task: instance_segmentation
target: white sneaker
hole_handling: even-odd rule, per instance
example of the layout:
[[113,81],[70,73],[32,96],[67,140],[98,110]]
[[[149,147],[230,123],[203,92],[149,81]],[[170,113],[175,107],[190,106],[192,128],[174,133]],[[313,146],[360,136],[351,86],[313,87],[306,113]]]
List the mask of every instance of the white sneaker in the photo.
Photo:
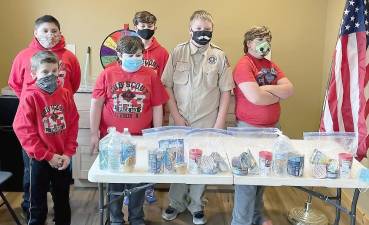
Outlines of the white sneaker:
[[170,221],[175,219],[179,213],[178,210],[170,206],[168,206],[168,207],[162,214],[162,218],[165,220]]
[[193,214],[193,224],[197,225],[201,225],[206,224],[207,220],[205,216],[203,211],[199,211],[194,213]]

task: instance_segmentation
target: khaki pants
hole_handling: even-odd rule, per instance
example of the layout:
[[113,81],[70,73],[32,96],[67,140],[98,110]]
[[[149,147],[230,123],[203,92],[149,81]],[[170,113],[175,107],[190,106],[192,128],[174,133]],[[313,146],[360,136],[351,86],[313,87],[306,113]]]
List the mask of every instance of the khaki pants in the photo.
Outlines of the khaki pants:
[[180,212],[184,212],[187,208],[193,215],[196,212],[201,211],[203,210],[204,204],[203,200],[203,196],[206,186],[202,184],[171,184],[169,192],[169,205],[174,208]]

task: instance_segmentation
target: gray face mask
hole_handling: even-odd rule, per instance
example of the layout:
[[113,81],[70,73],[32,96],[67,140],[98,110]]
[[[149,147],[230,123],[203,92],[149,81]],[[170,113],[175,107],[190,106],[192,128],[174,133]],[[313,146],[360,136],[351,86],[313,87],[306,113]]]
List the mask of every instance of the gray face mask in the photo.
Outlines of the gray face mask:
[[49,93],[50,94],[54,92],[56,90],[57,86],[57,76],[53,74],[50,75],[36,80],[36,85],[41,89]]

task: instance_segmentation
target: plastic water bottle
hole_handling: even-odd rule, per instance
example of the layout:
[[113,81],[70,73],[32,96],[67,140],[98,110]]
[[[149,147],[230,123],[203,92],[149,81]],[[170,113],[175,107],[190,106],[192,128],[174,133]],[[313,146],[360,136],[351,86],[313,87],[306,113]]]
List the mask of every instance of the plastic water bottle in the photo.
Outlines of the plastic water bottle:
[[112,135],[111,135],[107,145],[108,153],[108,160],[109,164],[108,167],[109,171],[114,172],[118,172],[120,168],[120,160],[121,144],[121,140],[119,134],[114,127],[114,130],[110,131],[112,132]]
[[122,140],[121,145],[121,149],[120,162],[123,172],[132,172],[135,166],[136,160],[136,147],[132,140],[132,137],[128,130],[128,128],[124,128],[123,134],[121,136]]

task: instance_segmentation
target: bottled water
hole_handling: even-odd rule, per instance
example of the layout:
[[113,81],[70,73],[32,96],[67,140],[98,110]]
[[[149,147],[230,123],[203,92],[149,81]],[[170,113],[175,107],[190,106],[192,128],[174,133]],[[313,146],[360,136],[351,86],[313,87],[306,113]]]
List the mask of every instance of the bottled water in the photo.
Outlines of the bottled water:
[[113,130],[108,142],[107,146],[108,152],[108,167],[109,171],[114,172],[118,172],[120,168],[120,159],[121,145],[121,141],[119,133],[115,130]]
[[122,140],[121,145],[121,149],[120,162],[123,172],[131,172],[134,168],[136,161],[136,147],[132,140],[132,138],[128,130],[128,128],[124,128],[123,134],[121,136]]

